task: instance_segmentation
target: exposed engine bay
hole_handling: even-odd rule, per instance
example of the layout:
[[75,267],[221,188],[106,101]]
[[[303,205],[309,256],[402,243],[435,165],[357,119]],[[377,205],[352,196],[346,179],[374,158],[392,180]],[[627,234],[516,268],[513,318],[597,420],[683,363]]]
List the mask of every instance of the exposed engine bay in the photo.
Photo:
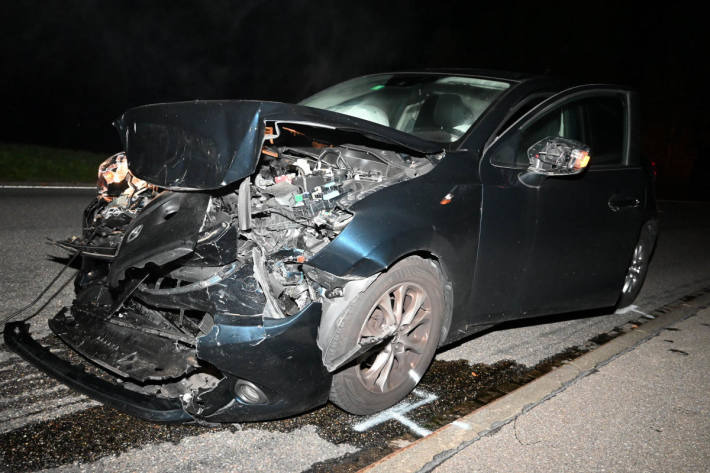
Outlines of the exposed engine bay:
[[[50,321],[51,328],[71,347],[116,376],[125,387],[143,393],[171,398],[179,397],[186,411],[197,417],[204,414],[204,397],[216,389],[225,375],[200,356],[200,339],[211,333],[216,324],[256,323],[293,317],[314,304],[343,296],[344,280],[319,277],[303,268],[309,259],[332,241],[353,219],[352,204],[385,187],[422,175],[432,169],[438,157],[410,154],[358,144],[331,144],[308,136],[308,127],[284,127],[276,134],[267,126],[261,157],[254,175],[215,191],[172,191],[148,183],[132,175],[123,152],[110,157],[99,169],[98,198],[88,206],[83,217],[83,235],[56,243],[62,248],[82,252],[82,266],[75,282],[77,296],[72,307]],[[268,396],[257,389],[250,392],[255,403]]]

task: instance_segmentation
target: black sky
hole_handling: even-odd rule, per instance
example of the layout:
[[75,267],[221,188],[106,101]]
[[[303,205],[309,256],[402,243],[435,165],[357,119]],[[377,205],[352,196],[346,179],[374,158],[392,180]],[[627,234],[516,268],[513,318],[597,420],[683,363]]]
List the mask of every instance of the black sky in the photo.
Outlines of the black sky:
[[192,99],[236,98],[296,101],[339,80],[371,72],[434,67],[477,67],[552,74],[593,82],[611,82],[631,85],[641,90],[644,107],[644,147],[663,166],[692,168],[707,145],[707,30],[702,13],[677,2],[658,7],[610,2],[562,2],[558,4],[485,2],[337,1],[173,1],[168,2],[108,1],[28,1],[4,4],[0,27],[0,56],[3,66],[0,83],[3,107],[0,140],[114,152],[120,144],[110,122],[128,107],[146,103]]

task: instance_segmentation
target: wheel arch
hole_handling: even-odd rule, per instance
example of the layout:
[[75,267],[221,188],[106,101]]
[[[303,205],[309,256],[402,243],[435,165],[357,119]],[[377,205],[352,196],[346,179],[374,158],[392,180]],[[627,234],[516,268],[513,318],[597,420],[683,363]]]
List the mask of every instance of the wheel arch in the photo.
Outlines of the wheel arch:
[[327,299],[324,302],[318,336],[318,345],[321,349],[323,354],[323,362],[327,369],[332,372],[345,365],[359,353],[354,343],[350,346],[342,346],[334,347],[332,342],[347,315],[346,309],[379,277],[400,262],[408,258],[416,257],[421,259],[434,267],[436,272],[441,275],[442,289],[444,297],[444,312],[437,347],[442,346],[447,339],[452,324],[453,314],[453,285],[448,276],[446,267],[439,256],[427,250],[414,250],[401,255],[390,263],[386,268],[367,277],[349,281],[343,288],[342,296],[331,301]]
[[446,263],[441,257],[429,250],[422,249],[411,251],[400,256],[387,265],[388,268],[409,257],[416,256],[421,258],[434,265],[441,274],[442,278],[442,284],[445,300],[445,311],[443,315],[442,326],[438,346],[442,346],[447,338],[452,321],[453,315],[453,309],[454,297],[453,284],[448,272]]

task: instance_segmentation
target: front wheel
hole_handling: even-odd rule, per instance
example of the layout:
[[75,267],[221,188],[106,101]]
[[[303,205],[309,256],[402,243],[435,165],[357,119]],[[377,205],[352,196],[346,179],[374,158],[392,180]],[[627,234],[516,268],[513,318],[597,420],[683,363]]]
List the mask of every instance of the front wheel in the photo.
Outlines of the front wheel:
[[633,252],[631,261],[624,280],[618,304],[618,308],[623,308],[631,305],[638,295],[640,291],[648,271],[649,264],[656,240],[657,230],[656,222],[650,221],[645,223],[642,228],[638,242]]
[[365,344],[374,338],[383,340],[354,364],[336,373],[333,378],[330,396],[331,401],[346,411],[358,415],[370,414],[394,405],[408,395],[418,383],[431,362],[439,342],[445,305],[443,277],[433,262],[414,256],[402,260],[377,278],[374,283],[354,300],[343,316],[343,323],[334,335],[334,339],[346,341],[354,339]]

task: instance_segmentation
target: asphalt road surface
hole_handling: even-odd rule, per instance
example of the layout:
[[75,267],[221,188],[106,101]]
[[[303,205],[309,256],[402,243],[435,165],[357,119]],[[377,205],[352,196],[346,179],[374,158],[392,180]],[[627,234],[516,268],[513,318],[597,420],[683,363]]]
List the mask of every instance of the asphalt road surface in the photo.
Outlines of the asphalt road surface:
[[[23,471],[55,468],[59,471],[294,471],[326,469],[323,463],[346,456],[352,462],[363,451],[384,453],[427,433],[426,423],[418,422],[421,412],[440,401],[462,372],[478,376],[472,369],[485,373],[487,365],[510,371],[535,364],[570,347],[580,346],[592,338],[693,291],[710,286],[710,203],[662,202],[661,207],[661,234],[647,280],[634,309],[623,314],[603,313],[581,318],[571,315],[538,319],[490,330],[438,354],[435,375],[398,407],[397,416],[362,418],[346,415],[331,405],[286,421],[224,426],[215,429],[197,426],[157,426],[138,421],[103,407],[49,379],[0,345],[0,471]],[[81,212],[95,192],[82,190],[0,189],[0,314],[8,314],[35,298],[63,266],[51,257],[65,257],[61,250],[46,244],[46,238],[60,239],[78,233]],[[32,331],[39,337],[49,336],[46,319],[72,300],[70,284],[32,319]],[[71,279],[69,271],[59,282]],[[503,368],[500,360],[510,360]]]

